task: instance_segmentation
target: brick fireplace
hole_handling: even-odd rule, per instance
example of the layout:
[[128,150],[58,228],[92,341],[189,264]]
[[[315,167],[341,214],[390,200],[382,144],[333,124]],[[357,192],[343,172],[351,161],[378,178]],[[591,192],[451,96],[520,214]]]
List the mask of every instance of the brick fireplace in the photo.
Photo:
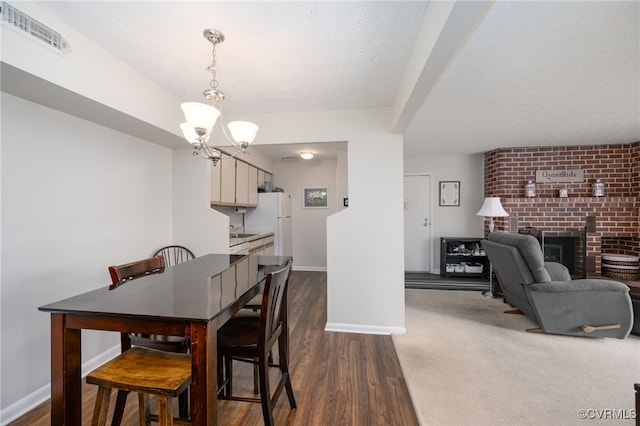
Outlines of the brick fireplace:
[[[485,154],[485,196],[499,196],[505,209],[510,214],[510,218],[495,218],[496,230],[507,230],[516,223],[513,218],[517,218],[517,228],[531,227],[544,231],[549,235],[568,235],[584,230],[589,217],[595,219],[595,231],[587,233],[587,260],[591,267],[590,274],[600,275],[601,271],[601,253],[619,253],[640,256],[640,141],[631,144],[611,145],[593,145],[562,147],[543,147],[498,149]],[[524,198],[524,186],[528,180],[536,181],[536,170],[576,170],[584,170],[584,181],[572,183],[536,183],[536,198]],[[605,197],[592,197],[592,183],[599,178],[605,183]],[[568,189],[568,198],[559,198],[559,189]]]

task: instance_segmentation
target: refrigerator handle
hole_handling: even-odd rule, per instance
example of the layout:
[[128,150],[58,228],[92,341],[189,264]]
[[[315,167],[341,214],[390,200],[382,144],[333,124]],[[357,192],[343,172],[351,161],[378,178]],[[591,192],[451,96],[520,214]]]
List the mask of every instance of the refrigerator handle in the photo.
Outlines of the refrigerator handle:
[[281,217],[286,217],[288,216],[288,212],[286,210],[286,204],[283,196],[280,197]]

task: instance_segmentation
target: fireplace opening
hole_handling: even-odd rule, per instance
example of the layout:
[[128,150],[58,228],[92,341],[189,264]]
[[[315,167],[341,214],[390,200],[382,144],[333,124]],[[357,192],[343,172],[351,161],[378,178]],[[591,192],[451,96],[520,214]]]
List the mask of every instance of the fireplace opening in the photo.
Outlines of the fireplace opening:
[[586,278],[587,274],[586,243],[586,228],[576,230],[558,231],[551,231],[541,230],[530,227],[519,229],[518,233],[532,235],[537,239],[541,246],[545,261],[556,262],[560,263],[567,267],[572,278]]

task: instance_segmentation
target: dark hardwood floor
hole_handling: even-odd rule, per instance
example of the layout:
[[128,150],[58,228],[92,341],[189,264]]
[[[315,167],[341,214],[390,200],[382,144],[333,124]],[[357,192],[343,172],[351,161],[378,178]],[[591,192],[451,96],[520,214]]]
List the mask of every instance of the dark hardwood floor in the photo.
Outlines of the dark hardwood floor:
[[[275,420],[277,425],[289,425],[412,426],[418,423],[391,337],[386,336],[323,332],[326,321],[326,273],[293,271],[289,283],[290,325],[290,365],[293,386],[298,406],[297,410],[290,410],[285,393],[281,395],[275,408]],[[219,401],[219,425],[263,425],[260,404],[225,401]],[[13,422],[9,426],[38,426],[50,424],[50,411],[48,401]],[[235,391],[251,394],[252,389],[252,368],[237,362],[234,368],[234,379]],[[90,425],[97,387],[84,383],[83,388],[83,425]],[[130,394],[128,401],[123,425],[137,425],[137,399]],[[110,408],[115,404],[115,391]]]

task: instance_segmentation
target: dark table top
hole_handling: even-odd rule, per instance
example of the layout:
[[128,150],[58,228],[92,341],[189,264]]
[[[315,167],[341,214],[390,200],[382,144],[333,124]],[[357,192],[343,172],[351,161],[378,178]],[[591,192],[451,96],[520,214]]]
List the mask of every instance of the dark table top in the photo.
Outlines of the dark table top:
[[108,286],[40,307],[40,311],[63,313],[120,315],[187,320],[208,322],[214,318],[230,304],[266,277],[267,274],[285,263],[288,257],[274,256],[242,256],[223,254],[209,254],[165,269],[162,273],[150,275],[126,282],[111,290]]

